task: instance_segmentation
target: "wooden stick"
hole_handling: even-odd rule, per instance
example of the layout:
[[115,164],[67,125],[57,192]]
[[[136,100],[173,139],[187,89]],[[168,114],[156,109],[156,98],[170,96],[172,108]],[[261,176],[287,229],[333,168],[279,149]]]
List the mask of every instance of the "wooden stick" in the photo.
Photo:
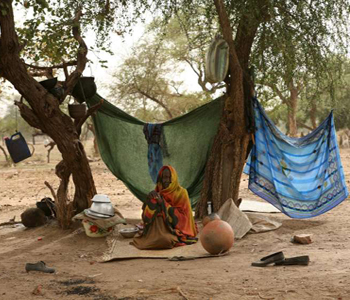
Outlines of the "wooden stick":
[[20,224],[23,222],[19,221],[8,221],[10,222],[6,222],[0,223],[0,226],[11,225]]
[[180,287],[177,287],[177,290],[182,297],[186,300],[190,300],[189,299],[183,292]]
[[58,203],[56,194],[55,194],[54,190],[50,184],[46,181],[44,183],[50,190],[52,195],[55,200],[56,203]]

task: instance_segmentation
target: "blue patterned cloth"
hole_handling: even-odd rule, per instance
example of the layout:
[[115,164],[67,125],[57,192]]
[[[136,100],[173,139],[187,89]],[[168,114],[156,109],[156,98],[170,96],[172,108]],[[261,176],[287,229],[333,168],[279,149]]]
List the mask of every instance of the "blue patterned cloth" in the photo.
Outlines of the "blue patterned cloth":
[[348,194],[338,148],[332,111],[319,127],[305,137],[299,138],[292,138],[285,135],[272,123],[257,100],[254,98],[254,113],[256,125],[255,142],[245,167],[244,172],[249,175],[249,189],[257,195],[269,202],[285,214],[293,218],[311,218],[326,212],[333,208],[347,198]]

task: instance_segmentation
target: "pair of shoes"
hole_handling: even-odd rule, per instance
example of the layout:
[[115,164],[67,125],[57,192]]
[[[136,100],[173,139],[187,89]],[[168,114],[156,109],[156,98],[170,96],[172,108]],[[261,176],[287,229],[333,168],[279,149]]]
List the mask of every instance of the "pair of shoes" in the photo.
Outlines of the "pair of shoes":
[[310,256],[298,256],[296,257],[286,258],[282,261],[280,262],[276,262],[275,265],[308,265],[310,260],[309,257]]
[[45,262],[41,261],[40,262],[34,263],[26,263],[25,268],[25,269],[27,272],[32,271],[37,271],[47,273],[54,273],[55,271],[55,269],[46,266]]
[[253,266],[260,267],[264,267],[270,264],[274,263],[278,263],[284,261],[285,259],[283,252],[280,251],[264,257],[262,258],[258,261],[252,263],[251,265]]
[[300,256],[288,258],[285,258],[283,252],[278,252],[273,254],[266,256],[262,258],[258,261],[252,263],[252,266],[261,267],[265,267],[270,264],[273,264],[277,266],[294,265],[308,265],[310,260],[308,256]]

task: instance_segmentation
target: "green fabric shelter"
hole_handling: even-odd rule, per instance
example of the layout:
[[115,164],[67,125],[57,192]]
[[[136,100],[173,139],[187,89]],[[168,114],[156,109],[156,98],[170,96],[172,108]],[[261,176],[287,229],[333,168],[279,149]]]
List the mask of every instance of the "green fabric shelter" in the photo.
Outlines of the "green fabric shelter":
[[[127,114],[109,102],[104,100],[103,104],[93,116],[93,120],[96,132],[100,154],[104,162],[113,174],[124,183],[137,198],[144,202],[148,193],[155,188],[148,170],[148,145],[143,132],[144,122]],[[163,132],[166,142],[169,156],[163,156],[163,164],[173,166],[178,173],[180,185],[188,190],[193,208],[199,199],[205,168],[210,152],[214,137],[217,131],[224,104],[224,97],[219,98],[201,106],[186,114],[163,123]],[[103,98],[97,94],[86,101],[89,107],[96,104]]]

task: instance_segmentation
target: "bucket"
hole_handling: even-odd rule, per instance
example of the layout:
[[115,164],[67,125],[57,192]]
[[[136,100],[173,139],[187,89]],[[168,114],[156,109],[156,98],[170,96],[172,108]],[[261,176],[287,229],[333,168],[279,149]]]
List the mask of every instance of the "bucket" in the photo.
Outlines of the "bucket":
[[96,93],[97,89],[96,85],[94,81],[94,77],[81,77],[77,83],[74,87],[71,94],[79,103],[82,103],[86,101],[86,99],[93,97]]
[[85,116],[86,112],[86,105],[84,104],[69,104],[68,107],[69,114],[72,118],[77,119],[83,118]]
[[53,89],[56,85],[58,80],[57,81],[57,77],[55,78],[50,78],[39,82],[45,89],[49,91],[49,90]]
[[31,156],[31,154],[25,139],[21,133],[19,132],[18,132],[14,134],[9,138],[5,138],[5,140],[6,146],[11,157],[11,158],[15,164]]
[[108,235],[113,231],[113,227],[109,227],[108,229],[104,229],[100,227],[99,227],[93,222],[89,220],[83,218],[82,223],[85,230],[86,235],[90,237],[103,237]]

